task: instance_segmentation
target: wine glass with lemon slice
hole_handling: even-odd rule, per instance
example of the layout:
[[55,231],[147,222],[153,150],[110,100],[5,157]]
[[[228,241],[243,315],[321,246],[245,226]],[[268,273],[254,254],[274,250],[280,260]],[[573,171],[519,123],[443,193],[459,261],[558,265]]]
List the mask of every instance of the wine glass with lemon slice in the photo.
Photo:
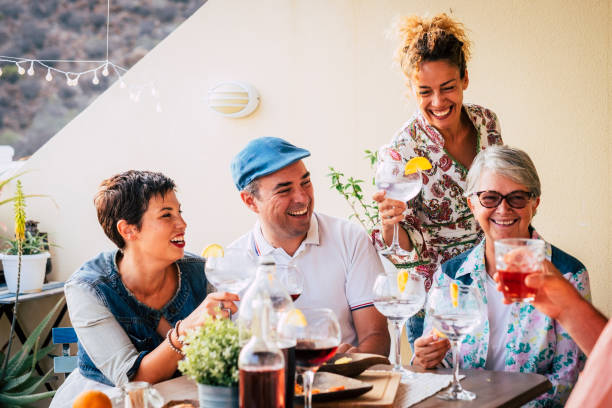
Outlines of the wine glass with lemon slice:
[[295,355],[296,371],[303,377],[304,408],[312,408],[312,386],[315,374],[321,365],[334,356],[341,341],[341,332],[339,323],[332,309],[322,308],[314,309],[294,309],[288,312],[280,321],[278,331],[286,337],[293,337],[296,341]]
[[202,256],[206,258],[205,269],[205,273],[208,280],[215,288],[218,291],[240,294],[254,279],[257,265],[256,261],[252,255],[247,250],[239,248],[223,248],[217,244],[211,244],[203,251]]
[[414,374],[401,366],[400,347],[402,329],[408,319],[415,314],[423,307],[426,296],[424,277],[416,272],[412,272],[406,269],[398,269],[396,273],[385,273],[377,276],[374,286],[374,305],[378,311],[386,317],[390,323],[391,334],[395,339],[395,348],[391,353],[394,359],[393,364],[394,364],[393,371],[401,374],[401,381],[406,382],[412,378],[414,378]]
[[484,303],[476,287],[451,282],[446,284],[433,286],[429,293],[427,308],[427,314],[431,317],[434,328],[450,340],[453,359],[453,382],[447,391],[438,395],[438,398],[446,400],[472,400],[477,397],[474,393],[463,389],[458,379],[459,371],[459,344],[465,336],[475,330],[482,322],[486,313]]
[[[398,151],[389,146],[384,146],[379,150],[375,178],[375,184],[378,189],[386,191],[386,197],[396,200],[406,202],[417,196],[421,190],[423,184],[422,179],[421,170],[425,170],[432,167],[427,159],[420,157],[414,158],[405,164]],[[403,256],[410,255],[410,252],[400,247],[398,237],[399,225],[397,222],[394,226],[392,244],[386,249],[379,252],[383,255],[390,255]]]

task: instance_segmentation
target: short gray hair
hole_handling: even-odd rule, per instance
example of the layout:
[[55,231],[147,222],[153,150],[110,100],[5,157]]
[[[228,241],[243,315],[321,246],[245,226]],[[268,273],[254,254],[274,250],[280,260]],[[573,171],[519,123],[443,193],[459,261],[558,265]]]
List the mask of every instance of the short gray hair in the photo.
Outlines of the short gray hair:
[[243,191],[245,191],[257,198],[259,198],[259,181],[258,179],[254,179],[244,187]]
[[507,177],[517,183],[525,186],[528,191],[532,193],[534,197],[540,197],[541,193],[541,184],[534,164],[528,155],[522,150],[504,145],[505,146],[492,146],[485,149],[478,153],[473,162],[467,176],[467,186],[465,192],[466,197],[476,193],[483,170],[486,169],[490,170],[497,174]]

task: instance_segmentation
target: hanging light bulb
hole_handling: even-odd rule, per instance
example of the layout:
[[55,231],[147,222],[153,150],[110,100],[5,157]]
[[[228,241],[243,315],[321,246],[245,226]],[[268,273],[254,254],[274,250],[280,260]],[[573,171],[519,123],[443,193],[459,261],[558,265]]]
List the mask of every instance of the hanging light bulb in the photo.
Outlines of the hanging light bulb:
[[66,73],[67,85],[72,87],[73,85],[74,87],[74,83],[73,79],[71,79],[68,73]]
[[151,94],[154,98],[157,94],[157,91],[154,86],[153,88],[152,86],[151,93]]
[[73,86],[77,86],[78,85],[78,81],[80,77],[80,75],[79,73],[76,77],[76,78],[73,79]]
[[1,68],[0,69],[0,76],[2,76],[3,72]]
[[126,84],[121,78],[120,83],[120,88],[124,89],[125,87],[126,89]]
[[97,76],[97,72],[95,70],[94,72],[94,76],[92,80],[92,82],[94,85],[98,85],[100,81],[99,80]]
[[102,75],[106,77],[107,76],[109,75],[108,67],[108,63],[107,62],[102,72]]
[[45,77],[46,81],[50,82],[52,79],[52,77],[51,72],[49,67],[48,70],[48,71]]
[[24,75],[25,73],[25,69],[19,65],[20,64],[16,62],[16,64],[18,68],[18,72],[20,75]]
[[27,72],[27,73],[29,76],[33,76],[35,72],[34,71],[34,61],[31,61],[31,64]]
[[160,103],[158,102],[156,105],[156,111],[157,113],[161,113],[162,112],[162,108]]

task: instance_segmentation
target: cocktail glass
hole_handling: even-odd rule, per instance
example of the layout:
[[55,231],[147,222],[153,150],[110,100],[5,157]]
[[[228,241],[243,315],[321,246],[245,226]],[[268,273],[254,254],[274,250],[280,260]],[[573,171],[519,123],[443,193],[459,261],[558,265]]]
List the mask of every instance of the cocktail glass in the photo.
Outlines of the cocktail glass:
[[436,285],[430,289],[427,307],[427,314],[431,317],[433,326],[450,340],[451,344],[453,360],[453,382],[447,391],[438,395],[438,398],[446,400],[472,400],[477,397],[474,393],[463,389],[458,379],[459,373],[459,346],[463,338],[482,323],[485,313],[485,307],[482,299],[475,286],[468,286],[453,282],[443,285]]
[[394,360],[394,364],[393,371],[400,373],[402,382],[407,382],[414,377],[414,374],[402,367],[401,363],[400,348],[402,329],[408,319],[419,311],[423,306],[426,296],[426,292],[424,282],[424,277],[416,272],[412,272],[406,269],[400,269],[395,273],[385,273],[377,276],[374,286],[374,305],[380,313],[386,316],[390,324],[391,336],[395,338],[395,348],[391,353]]
[[[413,173],[405,174],[405,164],[395,151],[387,147],[383,147],[378,154],[378,159],[375,177],[375,184],[378,189],[386,191],[386,197],[400,201],[407,202],[418,195],[422,187],[422,176],[419,170]],[[386,249],[379,252],[384,255],[390,255],[405,256],[411,253],[400,247],[398,238],[399,226],[397,222],[394,226],[392,244]],[[393,151],[395,155],[389,153]]]

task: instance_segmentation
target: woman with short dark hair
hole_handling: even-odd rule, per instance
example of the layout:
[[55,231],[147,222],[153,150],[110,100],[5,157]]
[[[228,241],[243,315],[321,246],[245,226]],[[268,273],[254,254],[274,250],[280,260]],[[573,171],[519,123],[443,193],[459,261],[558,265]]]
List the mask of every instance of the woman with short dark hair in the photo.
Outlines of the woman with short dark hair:
[[53,407],[71,406],[73,398],[85,389],[100,389],[113,393],[112,387],[120,386],[130,381],[144,381],[155,383],[172,377],[182,356],[182,336],[188,330],[202,325],[209,315],[227,317],[230,311],[237,312],[237,295],[226,293],[211,293],[207,297],[203,258],[184,252],[186,224],[182,216],[173,181],[160,173],[130,170],[103,181],[94,199],[99,221],[107,236],[117,245],[118,249],[101,253],[80,267],[66,282],[65,291],[71,321],[78,337],[78,371],[73,372],[58,391],[52,403]]

